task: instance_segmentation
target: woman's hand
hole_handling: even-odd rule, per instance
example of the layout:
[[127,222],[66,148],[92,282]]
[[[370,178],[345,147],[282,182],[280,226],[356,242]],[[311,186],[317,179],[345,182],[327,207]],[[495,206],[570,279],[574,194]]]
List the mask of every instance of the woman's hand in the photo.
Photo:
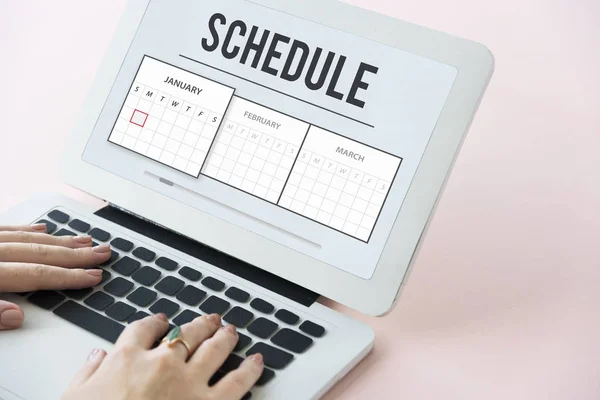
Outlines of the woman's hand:
[[[41,290],[51,290],[80,289],[95,286],[101,281],[102,269],[84,269],[101,264],[110,258],[111,251],[109,245],[103,245],[92,248],[92,240],[90,236],[80,236],[74,237],[68,236],[58,237],[47,235],[45,223],[31,226],[15,227],[8,227],[0,226],[0,292],[25,292]],[[0,330],[13,329],[20,327],[24,318],[21,308],[15,304],[0,300]]]
[[247,358],[237,369],[229,373],[213,386],[209,386],[209,380],[224,362],[237,343],[238,336],[233,326],[221,327],[221,317],[216,314],[199,317],[181,328],[181,337],[190,345],[190,355],[183,343],[163,344],[152,350],[152,345],[166,335],[169,324],[166,317],[161,313],[138,321],[128,326],[120,337],[110,355],[101,350],[94,350],[64,396],[62,400],[105,400],[152,400],[167,399],[190,400],[238,400],[250,390],[263,372],[263,359],[259,353]]

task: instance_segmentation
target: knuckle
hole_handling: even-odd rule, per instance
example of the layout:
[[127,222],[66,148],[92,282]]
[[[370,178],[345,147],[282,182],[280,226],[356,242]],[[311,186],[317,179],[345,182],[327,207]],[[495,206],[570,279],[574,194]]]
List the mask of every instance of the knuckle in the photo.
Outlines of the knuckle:
[[207,341],[207,349],[210,354],[215,355],[221,354],[223,353],[227,353],[230,351],[228,347],[224,341],[220,340],[216,340],[216,338],[212,338]]
[[161,353],[158,357],[157,363],[156,363],[159,371],[165,372],[166,371],[170,371],[174,369],[176,360],[172,353],[169,351],[170,352],[164,351],[166,352],[161,352]]
[[47,256],[48,252],[48,248],[46,246],[36,243],[32,243],[28,246],[30,246],[32,252],[38,255],[43,257]]
[[238,371],[238,373],[233,375],[231,381],[231,385],[240,390],[245,389],[248,385],[246,377],[241,371]]
[[45,277],[47,273],[47,269],[43,265],[39,264],[35,264],[32,268],[32,275],[36,278],[40,279]]
[[19,232],[16,232],[16,238],[18,242],[26,243],[30,242],[30,235],[29,235],[25,232],[21,231],[17,231]]
[[134,354],[137,350],[137,348],[132,344],[128,343],[124,343],[119,346],[119,351],[121,355],[127,358],[128,358]]

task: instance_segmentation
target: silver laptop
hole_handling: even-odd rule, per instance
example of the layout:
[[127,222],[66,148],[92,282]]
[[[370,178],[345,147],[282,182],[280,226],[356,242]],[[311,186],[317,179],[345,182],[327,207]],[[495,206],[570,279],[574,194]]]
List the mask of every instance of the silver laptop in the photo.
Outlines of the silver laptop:
[[[369,315],[382,316],[390,311],[407,280],[419,243],[493,70],[493,57],[484,46],[330,0],[259,0],[254,1],[130,0],[61,160],[64,181],[107,202],[98,210],[57,194],[37,197],[0,216],[2,225],[46,222],[52,235],[90,234],[97,244],[110,243],[113,251],[99,286],[85,290],[1,295],[23,307],[27,317],[22,330],[0,333],[0,399],[58,399],[92,347],[109,349],[127,324],[152,313],[164,312],[176,326],[205,313],[218,313],[237,327],[241,337],[231,357],[237,361],[258,351],[264,355],[266,371],[248,396],[254,399],[318,399],[369,353],[375,338],[371,328],[318,302],[322,296]],[[218,374],[227,374],[227,362]]]

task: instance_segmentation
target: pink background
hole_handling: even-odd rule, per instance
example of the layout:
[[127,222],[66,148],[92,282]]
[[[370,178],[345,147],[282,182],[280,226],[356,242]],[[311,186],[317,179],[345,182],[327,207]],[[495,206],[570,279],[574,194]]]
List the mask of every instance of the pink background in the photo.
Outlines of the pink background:
[[[501,2],[474,0],[439,1],[351,0],[354,4],[486,44],[496,56],[496,73],[473,124],[419,256],[410,283],[394,312],[382,319],[354,315],[374,327],[377,334],[374,352],[327,395],[326,399],[599,399],[600,391],[600,3],[596,0],[505,0]],[[62,191],[83,200],[86,196],[59,183],[57,160],[126,1],[37,0],[19,1],[0,0],[0,211],[9,208],[39,191]]]

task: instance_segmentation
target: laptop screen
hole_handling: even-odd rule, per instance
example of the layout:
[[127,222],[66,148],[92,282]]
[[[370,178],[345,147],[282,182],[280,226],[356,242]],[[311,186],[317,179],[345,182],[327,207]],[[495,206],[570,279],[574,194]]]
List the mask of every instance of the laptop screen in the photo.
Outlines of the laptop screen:
[[82,159],[143,186],[149,187],[207,213],[364,279],[371,277],[457,73],[453,67],[246,1],[210,2],[153,0],[148,8],[84,152]]

